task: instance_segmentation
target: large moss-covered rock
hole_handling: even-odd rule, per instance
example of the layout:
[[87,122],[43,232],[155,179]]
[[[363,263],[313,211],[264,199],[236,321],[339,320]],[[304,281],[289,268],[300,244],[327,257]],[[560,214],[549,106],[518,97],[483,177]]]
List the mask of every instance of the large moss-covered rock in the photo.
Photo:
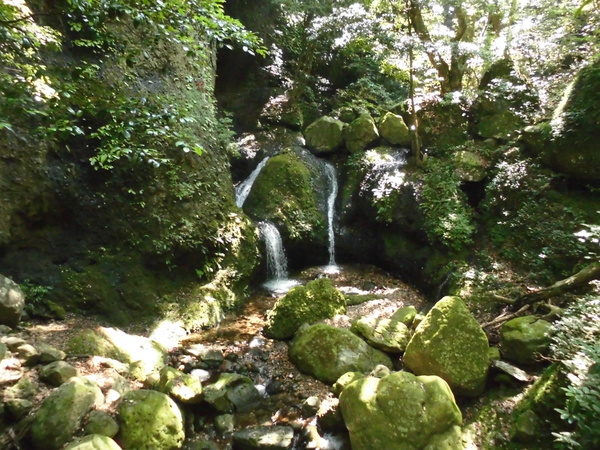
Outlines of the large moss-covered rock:
[[307,373],[324,382],[332,384],[341,376],[347,372],[369,372],[379,364],[392,368],[392,363],[388,356],[370,346],[357,336],[347,329],[340,329],[324,324],[317,324],[300,330],[294,339],[289,349],[289,356],[292,361],[302,372]]
[[102,435],[96,434],[92,434],[78,439],[69,444],[64,450],[119,450],[122,448],[117,445],[115,441],[109,437]]
[[63,447],[80,427],[85,416],[91,409],[102,404],[104,400],[101,390],[97,384],[83,377],[75,377],[52,392],[43,402],[40,408],[36,413],[31,428],[31,439],[36,449],[45,450],[57,450]]
[[334,151],[340,147],[343,143],[343,133],[344,123],[331,117],[326,116],[319,118],[319,119],[308,126],[304,133],[307,147],[316,153],[329,153]]
[[462,422],[462,415],[455,402],[453,394],[446,382],[437,376],[418,376],[405,372],[395,372],[383,378],[367,377],[352,383],[343,390],[340,396],[340,406],[345,424],[349,431],[353,450],[392,449],[441,449],[454,450],[462,448],[460,426]]
[[444,379],[450,386],[456,395],[475,396],[482,392],[487,376],[489,365],[488,349],[489,345],[487,337],[479,324],[472,315],[462,300],[457,297],[443,297],[429,312],[425,318],[418,326],[406,349],[403,360],[406,366],[417,375],[436,375]]
[[389,112],[383,116],[379,123],[379,131],[381,136],[393,145],[409,146],[411,142],[410,130],[401,116]]
[[0,275],[0,324],[6,325],[12,327],[16,327],[20,320],[25,304],[25,296],[17,283],[2,275]]
[[508,321],[501,327],[500,332],[501,337],[500,348],[503,357],[512,361],[523,364],[530,364],[535,363],[540,354],[545,354],[549,347],[551,340],[551,335],[552,325],[548,322],[535,316],[523,316]]
[[162,368],[166,362],[166,349],[156,342],[145,337],[128,334],[116,328],[99,327],[95,330],[85,330],[74,336],[68,343],[67,347],[68,353],[81,355],[82,354],[108,357],[129,364],[137,363],[142,375],[147,375]]
[[301,325],[305,323],[312,324],[320,320],[326,319],[345,312],[346,308],[346,302],[343,294],[336,289],[328,278],[321,278],[310,282],[305,286],[298,286],[293,288],[283,297],[279,299],[267,317],[267,324],[264,330],[266,336],[276,339],[284,339],[291,338]]
[[252,189],[245,202],[244,209],[253,217],[260,220],[266,220],[276,225],[282,236],[288,255],[296,249],[299,259],[306,259],[317,252],[306,251],[316,247],[325,252],[327,247],[327,200],[329,184],[323,161],[301,148],[290,148],[277,155],[270,158],[256,179]]
[[222,413],[242,412],[257,404],[261,397],[259,392],[254,385],[250,378],[238,374],[230,373],[222,373],[216,381],[206,386],[204,393],[205,401],[212,406],[218,411]]
[[346,147],[351,153],[355,153],[364,150],[373,145],[379,140],[379,132],[373,118],[367,114],[363,114],[344,128],[344,139]]
[[368,317],[356,320],[352,324],[352,330],[363,336],[368,343],[374,347],[390,353],[403,353],[410,339],[410,331],[407,325],[396,319],[385,319],[373,317]]
[[118,419],[120,426],[118,437],[119,442],[124,450],[153,450],[158,449],[169,450],[181,448],[185,437],[182,413],[176,404],[166,395],[157,391],[145,390],[137,390],[126,393],[122,398],[118,406]]
[[185,374],[169,366],[164,366],[159,373],[159,381],[157,390],[171,396],[175,400],[183,404],[199,404],[202,400],[202,384],[201,379],[190,374]]
[[456,166],[455,173],[458,178],[462,181],[473,182],[478,182],[483,180],[487,174],[487,168],[489,167],[489,163],[478,154],[470,151],[459,151],[454,157],[454,162]]

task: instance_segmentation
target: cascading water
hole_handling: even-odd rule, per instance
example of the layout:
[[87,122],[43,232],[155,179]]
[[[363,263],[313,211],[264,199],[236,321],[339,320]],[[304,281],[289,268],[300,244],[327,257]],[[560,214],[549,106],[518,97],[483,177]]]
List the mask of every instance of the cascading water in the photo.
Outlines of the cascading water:
[[268,281],[262,285],[268,290],[277,293],[282,293],[286,292],[292,287],[299,284],[297,281],[288,279],[287,262],[282,241],[281,236],[277,228],[270,222],[262,221],[258,225],[261,236],[265,243],[266,247],[266,252]]
[[327,202],[328,235],[328,240],[329,262],[325,272],[333,273],[340,271],[336,264],[335,257],[335,237],[334,232],[335,202],[338,191],[338,185],[337,178],[334,166],[326,161],[325,164],[325,170],[330,186],[330,190]]
[[236,205],[241,209],[243,205],[250,192],[253,185],[260,172],[264,167],[268,161],[269,157],[263,159],[247,178],[235,187],[235,191]]

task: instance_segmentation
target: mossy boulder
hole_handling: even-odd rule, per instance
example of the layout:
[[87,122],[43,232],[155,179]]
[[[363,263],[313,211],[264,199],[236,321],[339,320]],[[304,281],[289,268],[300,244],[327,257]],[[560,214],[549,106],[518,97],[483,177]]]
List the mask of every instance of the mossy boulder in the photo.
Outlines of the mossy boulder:
[[31,440],[36,449],[57,450],[63,447],[79,429],[85,416],[95,407],[99,406],[104,402],[104,397],[98,385],[84,377],[75,377],[52,392],[42,403],[41,407],[35,414],[31,428]]
[[336,289],[329,278],[320,278],[310,282],[305,286],[298,286],[293,288],[284,296],[277,301],[274,307],[267,316],[267,324],[264,330],[266,336],[275,339],[286,339],[291,338],[303,323],[313,324],[320,320],[331,318],[337,314],[343,314],[346,310],[346,302],[343,294]]
[[403,118],[399,115],[389,112],[388,111],[381,119],[379,123],[379,132],[382,137],[392,145],[409,146],[411,143],[410,131]]
[[219,412],[224,413],[243,412],[254,406],[260,401],[261,397],[259,392],[250,378],[238,374],[230,373],[222,373],[216,381],[206,386],[204,390],[205,401]]
[[112,438],[118,433],[119,427],[117,422],[112,416],[105,412],[95,410],[90,413],[87,419],[87,423],[85,427],[85,433],[92,435],[100,435]]
[[324,153],[324,154],[333,152],[343,145],[343,133],[344,123],[341,121],[328,116],[323,116],[308,126],[305,131],[304,134],[306,141],[306,146],[312,151],[318,154]]
[[455,174],[461,181],[474,182],[482,181],[486,177],[489,164],[486,160],[476,153],[469,151],[463,151],[458,152],[454,157],[454,162],[456,167]]
[[453,450],[462,448],[461,431],[462,415],[456,404],[452,391],[444,380],[435,376],[416,376],[407,372],[394,372],[384,378],[366,377],[352,383],[343,390],[340,396],[340,407],[345,424],[348,429],[353,450],[390,449],[442,449]]
[[352,330],[363,337],[368,343],[374,347],[389,353],[403,353],[409,341],[411,332],[407,325],[398,320],[394,319],[371,317],[357,319],[352,324]]
[[119,450],[121,449],[114,440],[109,437],[102,435],[96,434],[93,434],[77,439],[68,445],[64,450]]
[[169,366],[165,366],[160,370],[159,375],[160,379],[157,388],[159,391],[171,396],[175,400],[183,404],[197,404],[201,402],[203,398],[202,393],[202,384],[201,379],[190,374],[185,374]]
[[367,114],[363,114],[346,126],[344,130],[344,140],[346,147],[352,154],[366,149],[375,144],[379,139],[379,132],[373,118]]
[[39,372],[39,379],[53,386],[59,386],[78,374],[77,369],[71,365],[63,361],[55,361],[41,368]]
[[123,396],[118,405],[118,421],[120,425],[118,440],[124,450],[152,450],[156,449],[171,450],[181,448],[185,437],[183,417],[179,407],[166,395],[156,391],[142,389],[128,392]]
[[382,352],[373,348],[349,330],[336,328],[325,324],[317,324],[299,330],[289,348],[289,357],[299,370],[312,376],[326,383],[332,384],[341,376],[347,372],[369,372],[380,364],[391,369],[392,365],[390,358]]
[[270,158],[256,179],[244,205],[244,209],[249,215],[258,220],[266,220],[276,225],[281,234],[287,250],[292,251],[296,248],[300,256],[308,257],[307,248],[321,248],[324,253],[327,247],[327,207],[328,183],[323,162],[304,149],[298,148],[290,148],[277,155]]
[[68,354],[102,356],[114,359],[129,364],[135,364],[140,369],[142,377],[162,368],[166,362],[166,349],[156,342],[145,337],[128,334],[116,328],[99,327],[95,330],[85,330],[71,338],[67,345]]
[[436,375],[444,379],[450,386],[456,395],[465,396],[478,396],[483,390],[489,369],[488,340],[484,332],[461,299],[457,297],[443,297],[430,311],[416,329],[406,349],[403,360],[405,365],[417,375]]
[[548,350],[551,340],[552,325],[548,322],[535,316],[523,316],[508,321],[501,327],[500,332],[501,339],[500,348],[503,357],[508,360],[523,364],[530,364],[534,363],[538,360],[539,356],[545,354]]
[[411,326],[414,320],[418,313],[417,309],[412,305],[404,307],[401,307],[396,310],[390,318],[393,320],[398,321],[404,324],[409,327]]

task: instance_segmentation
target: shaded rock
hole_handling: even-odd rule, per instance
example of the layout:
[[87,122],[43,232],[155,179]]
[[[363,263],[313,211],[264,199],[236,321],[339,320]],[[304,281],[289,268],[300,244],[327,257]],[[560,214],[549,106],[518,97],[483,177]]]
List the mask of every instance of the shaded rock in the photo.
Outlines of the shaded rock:
[[37,364],[40,358],[40,354],[36,348],[30,344],[23,344],[16,349],[19,358],[24,366],[33,366]]
[[6,325],[2,324],[0,324],[0,336],[5,336],[11,333],[12,332],[12,328]]
[[68,445],[64,450],[121,450],[121,448],[109,437],[102,435],[96,434],[93,434],[77,439]]
[[45,364],[51,363],[57,361],[64,360],[66,356],[65,352],[64,352],[49,345],[43,343],[37,346],[40,355],[39,360],[40,363]]
[[355,153],[364,150],[373,145],[379,140],[379,132],[375,123],[371,116],[364,114],[345,127],[343,135],[346,147],[351,153]]
[[171,396],[175,400],[185,404],[199,404],[202,400],[202,384],[200,379],[192,375],[182,373],[171,367],[165,366],[160,371],[160,378],[158,383],[157,390]]
[[343,314],[346,310],[346,302],[343,294],[336,289],[329,278],[321,278],[312,281],[303,286],[294,287],[284,296],[277,301],[274,307],[267,316],[267,324],[264,330],[266,336],[275,339],[284,339],[291,338],[303,323],[313,324],[317,321],[333,317],[337,314]]
[[69,441],[81,425],[83,419],[93,407],[101,405],[104,399],[101,391],[97,384],[83,377],[75,377],[52,392],[43,402],[40,408],[35,415],[31,429],[31,439],[36,449],[57,450]]
[[487,170],[489,163],[476,153],[468,151],[459,151],[454,157],[455,167],[456,165],[455,174],[461,181],[474,182],[478,182],[483,180],[487,174]]
[[347,372],[357,371],[367,373],[379,364],[392,368],[392,363],[388,356],[370,346],[357,336],[347,329],[339,329],[323,324],[317,324],[299,330],[289,349],[289,357],[299,370],[312,376],[326,383],[332,384],[341,376]]
[[356,320],[352,324],[352,330],[364,337],[367,342],[374,347],[390,353],[401,353],[405,350],[410,338],[410,329],[403,323],[393,319],[385,319],[374,317],[369,317]]
[[523,316],[507,321],[500,329],[501,342],[500,343],[500,350],[504,358],[522,364],[530,364],[535,363],[539,355],[547,353],[551,339],[551,331],[552,325],[548,322],[533,316]]
[[2,361],[6,356],[8,351],[8,347],[4,343],[0,342],[0,361]]
[[228,373],[222,373],[216,382],[208,385],[204,389],[204,400],[212,406],[218,411],[223,413],[242,412],[250,407],[254,406],[261,400],[261,396],[250,378],[238,374]]
[[30,376],[26,376],[21,378],[17,383],[9,387],[4,390],[4,400],[15,399],[25,399],[33,401],[38,393],[38,386],[30,380]]
[[222,435],[228,434],[233,432],[235,428],[235,417],[231,414],[223,414],[215,417],[215,427],[218,432]]
[[393,315],[390,317],[391,319],[402,323],[409,327],[411,326],[414,320],[418,313],[417,309],[411,305],[410,306],[402,307],[395,311]]
[[379,131],[381,136],[393,145],[409,146],[411,143],[411,138],[409,129],[401,116],[389,112],[384,115],[379,124]]
[[444,149],[463,144],[469,139],[467,113],[461,104],[453,102],[432,100],[421,105],[420,109],[417,113],[418,116],[420,136],[423,142],[423,148],[436,149]]
[[417,328],[406,349],[403,359],[405,365],[417,375],[436,375],[444,379],[457,395],[474,396],[480,394],[483,389],[487,376],[489,365],[489,358],[488,354],[489,344],[484,332],[461,299],[457,297],[443,297],[430,311]]
[[308,126],[305,131],[304,134],[306,141],[306,146],[312,151],[318,154],[321,153],[331,153],[343,145],[343,133],[344,123],[331,117],[325,116],[320,118]]
[[520,443],[526,444],[535,442],[541,434],[541,427],[544,425],[536,413],[530,410],[527,410],[518,416],[510,431],[511,440]]
[[118,406],[118,420],[120,427],[118,436],[123,450],[150,450],[157,449],[168,450],[181,448],[185,437],[182,413],[176,404],[166,395],[160,392],[142,389],[128,392],[122,398]]
[[112,438],[118,434],[119,426],[114,418],[105,412],[99,411],[91,411],[88,417],[85,429],[86,434],[106,436]]
[[462,422],[462,415],[456,404],[451,390],[445,381],[435,376],[416,376],[407,372],[395,372],[381,379],[370,377],[363,378],[347,386],[340,396],[340,406],[345,424],[349,431],[353,450],[390,449],[453,449],[462,448],[460,426]]
[[165,366],[167,352],[161,345],[154,341],[144,337],[128,334],[118,329],[100,327],[96,330],[85,330],[72,338],[66,346],[70,354],[103,356],[130,364],[138,362],[139,374],[143,377]]
[[45,382],[57,387],[68,381],[71,378],[77,376],[77,369],[71,365],[63,361],[55,361],[41,368],[39,374],[40,379]]
[[12,398],[14,399],[9,399],[4,402],[5,409],[16,421],[20,420],[29,414],[33,408],[33,402],[29,400],[20,398]]
[[291,427],[283,426],[263,426],[261,427],[249,428],[235,432],[233,438],[234,448],[242,450],[259,450],[263,449],[282,450],[291,449],[293,444],[294,432]]
[[25,296],[19,285],[10,279],[0,274],[0,324],[6,325],[13,328],[17,326],[20,320],[25,304]]

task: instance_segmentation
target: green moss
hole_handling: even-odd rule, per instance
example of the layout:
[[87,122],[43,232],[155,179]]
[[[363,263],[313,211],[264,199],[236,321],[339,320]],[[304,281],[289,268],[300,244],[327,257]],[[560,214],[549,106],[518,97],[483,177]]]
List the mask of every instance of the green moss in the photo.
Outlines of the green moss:
[[326,319],[345,312],[346,308],[346,301],[342,293],[337,290],[329,278],[321,278],[310,282],[305,286],[298,286],[293,288],[275,304],[274,308],[268,314],[266,327],[264,331],[267,336],[276,339],[286,339],[291,338],[301,325],[305,323],[312,324],[320,320]]

